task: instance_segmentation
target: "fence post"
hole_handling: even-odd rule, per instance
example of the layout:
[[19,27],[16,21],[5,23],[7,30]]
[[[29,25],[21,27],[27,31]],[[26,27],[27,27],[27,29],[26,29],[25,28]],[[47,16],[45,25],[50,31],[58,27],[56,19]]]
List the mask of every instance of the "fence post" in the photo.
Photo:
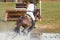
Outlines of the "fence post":
[[[42,4],[42,0],[40,0],[40,16],[41,16],[42,10],[41,6]],[[40,19],[41,22],[41,17]]]

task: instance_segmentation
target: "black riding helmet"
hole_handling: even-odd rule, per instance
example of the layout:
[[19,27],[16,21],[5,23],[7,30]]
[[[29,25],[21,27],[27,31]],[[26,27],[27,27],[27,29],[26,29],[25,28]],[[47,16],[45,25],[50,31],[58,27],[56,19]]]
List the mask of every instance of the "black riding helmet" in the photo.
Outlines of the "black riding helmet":
[[29,0],[30,3],[34,3],[34,0]]

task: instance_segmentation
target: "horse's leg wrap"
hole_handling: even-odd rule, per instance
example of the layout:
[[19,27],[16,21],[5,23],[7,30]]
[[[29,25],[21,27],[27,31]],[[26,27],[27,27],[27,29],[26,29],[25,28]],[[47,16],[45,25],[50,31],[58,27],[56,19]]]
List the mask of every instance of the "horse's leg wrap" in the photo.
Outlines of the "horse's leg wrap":
[[17,27],[13,30],[17,33],[19,33],[19,28]]
[[26,28],[25,28],[21,31],[25,34],[23,35],[28,34],[28,31],[29,27]]
[[14,30],[15,32],[20,34],[20,25],[21,24],[17,25],[17,28],[16,26]]

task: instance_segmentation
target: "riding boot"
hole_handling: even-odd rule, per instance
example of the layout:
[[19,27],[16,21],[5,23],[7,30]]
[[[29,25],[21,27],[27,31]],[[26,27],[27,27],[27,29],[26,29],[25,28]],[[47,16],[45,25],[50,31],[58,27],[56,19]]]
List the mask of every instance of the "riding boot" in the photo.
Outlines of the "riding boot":
[[32,28],[36,28],[35,25],[35,21],[33,19],[32,21]]

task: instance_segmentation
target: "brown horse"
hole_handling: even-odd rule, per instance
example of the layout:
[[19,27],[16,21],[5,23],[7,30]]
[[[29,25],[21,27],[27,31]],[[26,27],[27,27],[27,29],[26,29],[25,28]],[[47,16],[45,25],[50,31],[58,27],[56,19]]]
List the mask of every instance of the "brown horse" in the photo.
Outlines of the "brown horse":
[[[29,32],[33,29],[32,26],[33,28],[32,21],[33,21],[32,18],[28,15],[25,16],[20,16],[17,21],[16,25],[17,25],[15,29],[14,30],[15,32],[20,34],[20,27],[22,26],[24,29],[22,31],[24,34],[26,29],[28,33]],[[40,10],[36,10],[34,13],[35,19],[38,19],[36,18],[40,19]]]
[[38,9],[37,8],[34,12],[35,20],[38,21],[39,21],[41,17],[40,14],[40,10]]
[[17,25],[15,29],[14,30],[15,32],[20,34],[20,27],[22,26],[24,29],[22,31],[24,34],[26,29],[28,33],[29,32],[32,30],[32,18],[28,15],[25,16],[20,16],[17,21],[16,25]]

